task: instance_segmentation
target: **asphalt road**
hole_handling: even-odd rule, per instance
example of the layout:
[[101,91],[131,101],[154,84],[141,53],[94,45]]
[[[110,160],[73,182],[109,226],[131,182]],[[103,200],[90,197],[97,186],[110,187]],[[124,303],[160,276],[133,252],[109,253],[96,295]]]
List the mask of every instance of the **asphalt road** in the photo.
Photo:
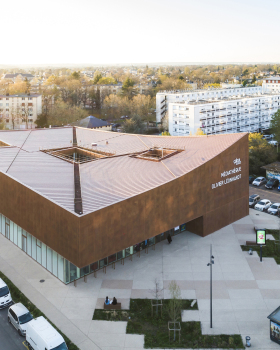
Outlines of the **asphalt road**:
[[25,349],[26,350],[27,348],[25,341],[25,337],[20,336],[17,332],[15,328],[10,324],[8,322],[7,318],[8,308],[5,308],[0,310],[0,350],[21,350]]
[[257,194],[261,196],[259,197],[262,199],[267,199],[271,201],[273,203],[280,203],[280,193],[279,191],[275,189],[271,190],[266,189],[264,185],[260,186],[261,187],[254,186],[250,184],[249,187],[249,195]]

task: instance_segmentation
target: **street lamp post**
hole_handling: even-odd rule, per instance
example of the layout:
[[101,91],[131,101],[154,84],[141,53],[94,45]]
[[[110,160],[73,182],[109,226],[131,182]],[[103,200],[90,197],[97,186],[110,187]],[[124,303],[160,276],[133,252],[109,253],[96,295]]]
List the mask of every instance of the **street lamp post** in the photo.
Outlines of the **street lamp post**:
[[214,263],[214,256],[212,254],[212,243],[210,246],[210,262],[206,265],[209,266],[210,266],[210,328],[212,328],[212,266]]

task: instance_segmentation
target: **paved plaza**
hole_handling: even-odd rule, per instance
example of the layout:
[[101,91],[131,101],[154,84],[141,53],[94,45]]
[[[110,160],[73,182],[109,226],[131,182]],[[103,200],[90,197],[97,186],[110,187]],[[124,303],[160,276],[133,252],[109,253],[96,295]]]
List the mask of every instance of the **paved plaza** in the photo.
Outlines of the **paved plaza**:
[[[243,339],[246,335],[250,335],[253,349],[276,349],[280,346],[269,339],[269,321],[266,317],[280,305],[280,268],[272,258],[264,258],[262,264],[256,252],[251,256],[240,249],[246,240],[255,240],[254,225],[275,229],[279,228],[279,218],[250,209],[250,215],[204,238],[188,232],[173,237],[173,241],[169,246],[166,241],[156,244],[155,250],[149,249],[148,255],[142,252],[140,257],[134,255],[131,262],[128,258],[123,265],[116,263],[115,270],[109,266],[106,274],[101,271],[97,271],[96,278],[89,274],[86,284],[82,279],[77,282],[77,288],[72,284],[64,285],[4,237],[0,234],[0,270],[53,322],[82,350],[96,350],[143,349],[145,336],[126,334],[126,322],[92,321],[94,308],[102,308],[105,296],[116,297],[122,304],[122,308],[128,308],[130,298],[152,298],[151,291],[154,287],[156,278],[164,289],[164,298],[168,298],[168,284],[174,279],[180,287],[183,298],[197,299],[199,310],[183,311],[183,321],[200,321],[203,334],[241,334]],[[209,315],[210,303],[209,280],[210,272],[207,263],[209,262],[210,244],[212,244],[215,263],[213,267],[213,328],[210,329]],[[42,278],[45,283],[39,283]]]

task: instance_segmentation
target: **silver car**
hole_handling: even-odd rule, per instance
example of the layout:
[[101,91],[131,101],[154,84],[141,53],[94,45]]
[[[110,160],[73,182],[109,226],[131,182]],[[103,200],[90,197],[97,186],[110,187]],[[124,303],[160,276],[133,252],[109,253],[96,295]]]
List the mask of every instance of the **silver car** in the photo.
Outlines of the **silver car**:
[[26,332],[26,327],[29,321],[30,322],[33,318],[28,309],[21,303],[18,303],[11,306],[8,311],[8,322],[12,324],[16,329],[20,335],[25,336]]

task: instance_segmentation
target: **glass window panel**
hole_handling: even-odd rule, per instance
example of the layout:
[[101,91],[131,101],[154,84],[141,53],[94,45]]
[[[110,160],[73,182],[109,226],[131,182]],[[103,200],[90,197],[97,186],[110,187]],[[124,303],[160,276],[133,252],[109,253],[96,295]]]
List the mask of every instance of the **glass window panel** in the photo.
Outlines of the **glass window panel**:
[[68,283],[70,282],[70,262],[66,259],[64,259],[64,264],[65,278],[65,282]]
[[58,254],[58,277],[61,281],[65,282],[64,279],[64,258]]
[[107,263],[107,258],[103,258],[105,259],[101,259],[99,262],[99,267],[101,268],[105,266],[107,266],[108,262]]
[[153,237],[148,240],[148,244],[149,246],[155,244],[155,237]]
[[18,226],[18,236],[17,243],[18,247],[22,249],[22,231],[23,231],[21,227]]
[[18,225],[14,224],[14,228],[13,241],[14,244],[18,245]]
[[124,258],[125,256],[125,250],[123,250],[117,253],[117,258],[118,260]]
[[22,235],[22,241],[21,239],[22,243],[22,249],[26,254],[27,250],[27,238],[25,230]]
[[41,247],[42,251],[42,266],[46,268],[46,260],[47,262],[46,257],[46,246],[43,242],[42,245],[42,249]]
[[32,248],[31,241],[31,235],[28,233],[26,233],[27,237],[27,253],[30,257],[31,255],[31,246]]
[[130,247],[129,247],[125,249],[125,254],[126,258],[128,256],[130,256]]
[[48,269],[51,273],[52,271],[52,249],[48,247],[47,248],[47,271]]
[[88,265],[82,268],[80,268],[80,277],[84,277],[82,276],[89,274],[90,270],[90,266]]
[[10,225],[10,234],[9,238],[13,243],[14,235],[14,224],[11,220]]
[[186,230],[186,222],[184,225],[183,223],[180,227],[180,231],[182,232]]
[[99,262],[96,262],[90,265],[90,271],[92,272],[98,269],[99,267]]
[[36,246],[36,238],[32,236],[32,257],[35,261],[36,259],[36,249],[37,251]]
[[77,277],[77,267],[70,262],[70,282],[76,279]]
[[[42,254],[41,243],[40,245],[36,244],[36,252],[37,250],[36,255],[36,261],[40,264],[42,264]],[[38,240],[37,241],[38,243]]]
[[52,251],[52,273],[57,277],[58,272],[57,269],[58,254],[54,251]]
[[108,264],[112,263],[112,262],[116,261],[116,254],[112,254],[114,255],[110,255],[108,258]]

